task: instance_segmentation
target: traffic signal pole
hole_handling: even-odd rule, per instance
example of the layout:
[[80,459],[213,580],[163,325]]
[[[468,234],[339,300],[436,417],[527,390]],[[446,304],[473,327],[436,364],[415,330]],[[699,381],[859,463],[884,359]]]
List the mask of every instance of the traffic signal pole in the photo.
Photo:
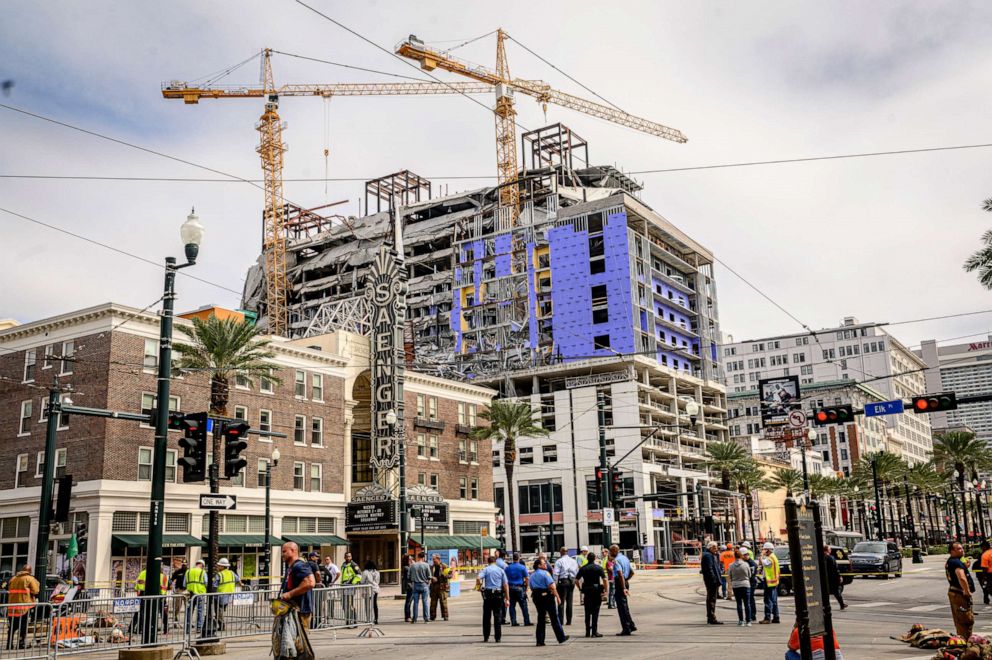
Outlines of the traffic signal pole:
[[605,427],[605,396],[603,392],[597,392],[597,400],[599,435],[600,466],[602,471],[602,480],[600,496],[600,502],[603,519],[602,523],[604,547],[609,547],[612,543],[610,527],[605,524],[605,511],[611,507],[610,479],[609,478],[610,470],[607,459]]
[[39,524],[35,557],[35,574],[39,580],[40,585],[39,602],[46,602],[47,596],[48,550],[51,524],[50,520],[54,485],[55,459],[58,421],[60,414],[59,408],[60,394],[58,390],[53,388],[49,390],[45,451],[44,456],[42,488],[39,513]]

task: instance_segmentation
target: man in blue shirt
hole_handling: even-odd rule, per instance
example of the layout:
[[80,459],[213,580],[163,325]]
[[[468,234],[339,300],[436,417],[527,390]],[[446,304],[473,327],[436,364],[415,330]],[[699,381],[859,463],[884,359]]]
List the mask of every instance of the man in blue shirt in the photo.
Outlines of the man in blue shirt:
[[304,628],[309,628],[311,615],[313,607],[312,598],[312,591],[315,585],[315,579],[308,563],[300,558],[298,545],[292,541],[283,544],[281,552],[283,562],[287,567],[287,571],[282,583],[280,598],[290,602],[299,608],[300,619],[303,624]]
[[537,621],[536,632],[536,646],[545,646],[545,626],[548,619],[559,644],[563,643],[569,639],[564,633],[561,623],[558,617],[557,606],[561,603],[553,578],[547,570],[547,562],[543,557],[539,557],[534,563],[534,571],[530,577],[529,582],[536,611]]
[[526,595],[528,583],[528,572],[525,564],[521,562],[519,553],[513,553],[513,563],[508,564],[505,570],[509,589],[510,602],[509,611],[511,626],[518,626],[516,614],[516,605],[519,604],[523,616],[524,626],[531,626]]
[[629,636],[637,629],[630,615],[628,599],[629,591],[629,581],[634,573],[629,559],[619,551],[619,547],[614,543],[610,548],[610,555],[614,562],[615,597],[619,620],[623,630],[616,636]]
[[504,559],[504,551],[497,549],[495,552],[496,560],[495,562],[498,567],[505,571],[507,567],[507,563]]
[[491,621],[494,625],[494,638],[497,643],[501,641],[501,624],[503,611],[509,604],[509,589],[505,572],[496,565],[496,555],[490,555],[487,560],[488,564],[477,577],[476,588],[481,591],[483,598],[483,631],[484,641],[488,643],[491,627]]

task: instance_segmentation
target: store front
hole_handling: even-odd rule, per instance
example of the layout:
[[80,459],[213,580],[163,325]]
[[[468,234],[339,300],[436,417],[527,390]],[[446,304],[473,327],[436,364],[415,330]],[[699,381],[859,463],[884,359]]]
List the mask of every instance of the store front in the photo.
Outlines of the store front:
[[[114,534],[112,538],[111,577],[111,585],[117,593],[130,593],[134,591],[135,582],[140,571],[146,567],[148,538],[147,534]],[[164,534],[162,544],[162,570],[167,577],[185,561],[189,562],[191,558],[190,548],[205,546],[204,541],[187,534]],[[90,585],[96,587],[109,585]]]
[[[264,566],[264,561],[266,550],[264,534],[226,534],[222,533],[219,537],[219,546],[217,559],[226,558],[230,563],[231,568],[244,580],[253,580],[259,578],[259,569]],[[278,566],[281,562],[278,557],[283,540],[274,536],[269,536],[269,542],[273,547],[273,563]],[[209,544],[209,536],[203,541]],[[206,555],[206,548],[203,554]]]

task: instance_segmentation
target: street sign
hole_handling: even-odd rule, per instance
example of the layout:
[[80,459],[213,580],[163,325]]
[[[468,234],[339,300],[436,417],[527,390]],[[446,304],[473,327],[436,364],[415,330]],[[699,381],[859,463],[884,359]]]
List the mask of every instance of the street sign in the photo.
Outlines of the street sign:
[[200,494],[199,508],[206,510],[232,510],[236,509],[237,500],[235,495]]
[[801,428],[805,426],[807,421],[806,414],[801,410],[791,410],[788,415],[788,422],[790,427],[795,428]]
[[483,526],[480,530],[480,536],[483,537],[487,537],[488,535],[488,528]]
[[904,412],[904,405],[902,400],[889,401],[874,403],[866,403],[864,409],[865,416],[878,416],[896,414]]
[[605,508],[602,513],[603,517],[603,525],[612,525],[616,522],[615,517],[615,513],[614,509],[610,508]]

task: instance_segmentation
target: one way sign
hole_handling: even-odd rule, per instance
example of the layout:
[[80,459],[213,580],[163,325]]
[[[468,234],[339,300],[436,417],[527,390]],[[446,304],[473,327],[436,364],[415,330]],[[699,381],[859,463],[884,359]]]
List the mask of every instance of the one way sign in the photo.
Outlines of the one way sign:
[[199,508],[206,510],[232,510],[236,509],[236,496],[232,495],[201,494],[200,499]]

